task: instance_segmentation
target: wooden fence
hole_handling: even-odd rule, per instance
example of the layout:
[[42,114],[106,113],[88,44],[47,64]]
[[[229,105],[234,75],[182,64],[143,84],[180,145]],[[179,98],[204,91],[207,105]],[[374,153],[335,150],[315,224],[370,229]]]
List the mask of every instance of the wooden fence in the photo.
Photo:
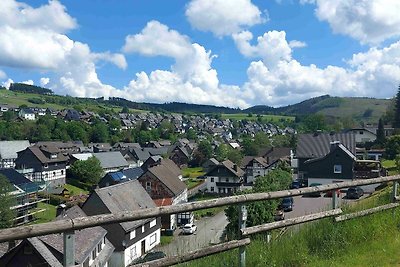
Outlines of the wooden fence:
[[[178,205],[144,209],[111,214],[105,214],[72,219],[66,219],[40,224],[16,227],[0,230],[0,242],[18,240],[26,238],[56,233],[64,233],[64,266],[74,266],[74,254],[68,242],[73,242],[74,231],[95,226],[99,226],[162,216],[162,215],[173,214],[210,208],[231,205],[236,205],[240,204],[240,218],[241,232],[243,239],[239,240],[235,240],[195,251],[183,255],[166,258],[144,264],[144,266],[167,266],[183,262],[210,255],[235,248],[240,248],[240,266],[245,266],[245,253],[244,246],[250,243],[250,239],[244,237],[252,234],[271,230],[329,217],[336,216],[342,213],[342,209],[337,209],[337,196],[334,192],[332,198],[333,209],[328,211],[318,213],[257,226],[245,228],[246,215],[244,214],[245,208],[245,204],[250,202],[282,198],[290,196],[296,196],[308,194],[314,192],[323,192],[355,186],[367,185],[385,183],[393,181],[393,202],[398,201],[397,192],[398,182],[400,179],[400,175],[391,176],[362,180],[358,180],[304,188],[261,193],[255,193],[187,203]],[[383,210],[398,207],[398,203],[395,203],[351,214],[342,215],[336,218],[336,221],[341,221],[367,215]]]

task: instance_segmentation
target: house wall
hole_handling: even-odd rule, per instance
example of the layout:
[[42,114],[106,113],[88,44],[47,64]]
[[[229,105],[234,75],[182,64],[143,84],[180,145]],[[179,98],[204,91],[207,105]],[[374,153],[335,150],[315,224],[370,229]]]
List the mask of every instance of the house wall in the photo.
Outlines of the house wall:
[[[304,172],[305,170],[304,177],[307,178],[314,178],[333,179],[337,180],[346,179],[352,179],[353,177],[354,160],[347,154],[339,148],[337,148],[332,151],[326,156],[320,160],[319,160],[304,164]],[[341,165],[342,170],[341,173],[334,173],[334,165]]]
[[13,158],[10,158],[12,159],[0,159],[0,169],[3,168],[14,168],[15,166],[15,160],[17,159]]
[[[155,176],[148,172],[145,172],[138,180],[146,191],[147,191],[152,199],[169,198],[173,198],[175,197],[172,191],[168,188],[158,179]],[[150,183],[150,187],[148,186],[149,184],[147,183]]]
[[139,257],[143,255],[142,252],[142,243],[144,240],[145,249],[144,247],[145,253],[146,253],[160,243],[160,238],[161,232],[159,227],[158,229],[142,238],[130,246],[125,249],[124,254],[124,266],[128,266],[132,261]]
[[376,140],[376,135],[366,130],[361,129],[359,130],[352,131],[355,133],[355,139],[356,143],[360,143],[371,142]]
[[254,182],[255,178],[259,176],[265,176],[267,173],[267,168],[262,165],[256,161],[254,160],[253,160],[251,165],[246,166],[246,181],[247,183],[251,183]]

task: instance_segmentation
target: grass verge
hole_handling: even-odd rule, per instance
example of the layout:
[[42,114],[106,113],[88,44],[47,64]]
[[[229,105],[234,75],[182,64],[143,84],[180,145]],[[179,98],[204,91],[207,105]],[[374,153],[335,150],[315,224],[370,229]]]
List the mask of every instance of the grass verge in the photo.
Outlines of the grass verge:
[[54,220],[56,216],[56,206],[41,202],[42,203],[38,203],[38,209],[46,209],[45,211],[38,213],[34,215],[35,219],[34,224],[49,222]]

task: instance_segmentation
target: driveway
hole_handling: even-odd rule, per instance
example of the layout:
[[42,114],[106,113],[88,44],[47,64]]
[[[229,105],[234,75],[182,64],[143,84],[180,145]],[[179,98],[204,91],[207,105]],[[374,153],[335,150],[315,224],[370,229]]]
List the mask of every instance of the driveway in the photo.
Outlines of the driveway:
[[197,233],[190,235],[181,235],[181,229],[176,230],[175,236],[173,241],[167,245],[158,248],[158,250],[164,251],[167,256],[178,255],[204,247],[208,246],[212,243],[219,243],[220,239],[223,235],[225,227],[228,223],[227,219],[223,211],[212,217],[210,216],[194,222],[197,226]]

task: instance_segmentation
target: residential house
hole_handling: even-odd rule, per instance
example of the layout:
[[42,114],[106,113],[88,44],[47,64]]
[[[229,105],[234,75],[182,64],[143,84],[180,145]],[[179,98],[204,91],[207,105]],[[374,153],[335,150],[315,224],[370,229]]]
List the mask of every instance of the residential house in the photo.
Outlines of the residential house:
[[[181,175],[180,170],[170,159],[160,159],[153,164],[144,164],[145,168],[144,173],[137,179],[145,189],[156,204],[158,206],[168,206],[187,202],[187,188],[184,182],[182,182],[180,177]],[[166,215],[161,218],[162,222],[162,228],[174,230],[177,225],[177,217],[174,213],[173,215]]]
[[[161,222],[160,218],[151,218],[146,219],[107,225],[103,226],[107,231],[107,237],[115,248],[110,260],[109,266],[128,266],[133,261],[155,247],[160,243],[160,230]],[[138,210],[148,208],[154,208],[155,204],[150,197],[137,180],[132,180],[127,182],[97,189],[92,192],[82,208],[87,215],[96,215]]]
[[36,116],[33,110],[29,108],[24,108],[19,111],[19,117],[20,117],[26,120],[35,120],[36,118]]
[[43,145],[48,146],[53,146],[57,147],[60,151],[62,153],[65,155],[70,155],[75,153],[79,153],[84,146],[82,141],[65,141],[67,142],[59,141],[40,141],[36,143],[36,145],[41,146]]
[[137,168],[132,168],[121,170],[123,171],[111,172],[107,173],[100,181],[98,185],[99,185],[100,188],[108,186],[125,182],[132,180],[137,179],[144,173],[143,169],[139,167],[135,167]]
[[284,159],[289,159],[291,154],[292,149],[288,147],[273,147],[268,149],[267,149],[260,152],[260,156],[266,159],[266,161],[270,164],[276,161],[276,160],[286,158]]
[[353,129],[347,130],[346,133],[353,133],[355,136],[355,140],[356,144],[364,144],[368,142],[374,142],[376,139],[376,133],[370,131],[370,130],[363,128],[355,128]]
[[292,166],[297,166],[295,173],[297,174],[297,178],[305,181],[307,176],[308,169],[304,168],[304,163],[308,160],[317,158],[321,158],[327,155],[331,150],[331,143],[336,141],[343,145],[351,154],[356,155],[356,145],[355,138],[354,134],[350,133],[320,133],[319,132],[312,134],[299,134],[298,139],[295,156],[292,162]]
[[49,183],[50,187],[56,187],[60,185],[64,185],[66,177],[66,171],[67,157],[64,156],[57,147],[53,146],[43,145],[39,146],[35,146],[37,145],[26,148],[25,150],[18,152],[18,156],[15,162],[15,166],[16,170],[32,181],[35,182],[44,182]]
[[66,121],[80,121],[80,115],[78,111],[73,109],[69,109],[65,111],[67,112],[66,113],[63,119]]
[[207,187],[207,191],[211,193],[228,194],[232,194],[239,190],[242,185],[244,181],[244,171],[235,164],[229,160],[224,161],[207,172],[205,175]]
[[[3,255],[0,259],[0,266],[8,267],[19,266],[36,266],[63,267],[64,247],[63,234],[51,234],[47,235],[25,239],[12,249]],[[75,231],[75,244],[74,248],[75,252],[75,266],[84,267],[102,267],[113,266],[109,262],[114,249],[113,245],[106,239],[106,230],[98,226]],[[78,206],[74,206],[58,216],[56,220],[71,218],[85,217],[86,215]]]
[[133,148],[131,149],[130,150],[130,154],[132,154],[132,158],[130,159],[132,162],[130,165],[133,167],[139,167],[151,156],[150,153],[142,148]]
[[269,165],[266,159],[262,157],[253,157],[248,160],[248,162],[244,165],[245,173],[245,182],[249,184],[253,183],[257,177],[261,176],[265,176],[268,172],[268,167]]
[[15,210],[16,216],[14,219],[14,225],[21,225],[30,222],[34,219],[33,214],[41,212],[45,210],[37,210],[37,204],[45,199],[40,199],[37,194],[40,190],[41,192],[44,188],[44,184],[40,184],[34,183],[18,172],[14,169],[0,169],[0,174],[6,177],[9,182],[13,187],[13,189],[10,194],[15,200],[15,205],[11,209]]
[[129,167],[128,163],[119,151],[111,151],[111,152],[89,153],[72,154],[70,160],[70,164],[74,164],[72,163],[78,160],[86,160],[93,156],[97,158],[100,162],[101,167],[102,167],[104,172],[108,173],[109,172],[113,172],[117,171],[122,170]]
[[21,140],[17,141],[0,141],[0,169],[5,168],[14,168],[15,166],[15,161],[18,157],[17,152],[24,150],[28,147],[30,146],[30,144],[28,140]]
[[180,168],[188,167],[187,166],[190,159],[190,156],[186,148],[181,146],[175,145],[170,147],[169,155],[169,159],[170,159]]

